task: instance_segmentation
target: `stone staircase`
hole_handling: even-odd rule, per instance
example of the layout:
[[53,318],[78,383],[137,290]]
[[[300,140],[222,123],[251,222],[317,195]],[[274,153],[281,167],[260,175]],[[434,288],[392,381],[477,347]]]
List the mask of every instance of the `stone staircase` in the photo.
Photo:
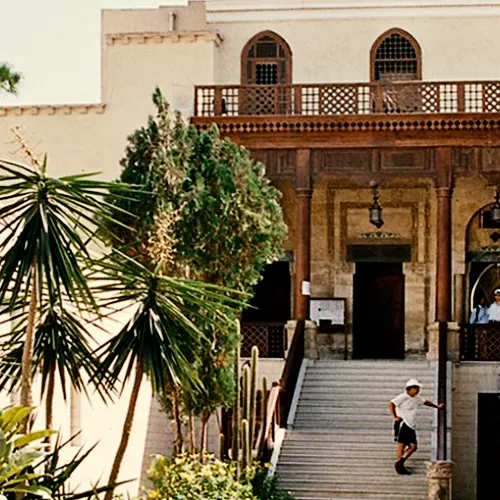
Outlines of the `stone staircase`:
[[410,476],[399,476],[394,471],[395,445],[393,440],[392,421],[386,404],[404,389],[405,380],[416,377],[423,386],[422,395],[434,401],[434,369],[425,361],[355,361],[323,360],[310,363],[306,371],[292,429],[288,429],[281,450],[276,471],[283,487],[289,491],[299,500],[424,500],[428,498],[425,462],[430,459],[431,431],[435,410],[427,407],[419,408],[418,421],[419,449],[406,465],[414,474]]

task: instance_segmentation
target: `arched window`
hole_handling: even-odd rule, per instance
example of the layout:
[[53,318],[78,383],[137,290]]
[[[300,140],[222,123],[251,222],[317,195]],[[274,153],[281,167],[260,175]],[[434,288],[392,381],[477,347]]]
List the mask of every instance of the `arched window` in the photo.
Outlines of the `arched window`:
[[265,31],[256,35],[247,43],[243,49],[241,57],[241,84],[247,84],[270,85],[281,84],[287,84],[291,83],[291,74],[292,56],[290,48],[284,39],[272,31]]
[[373,45],[371,51],[371,81],[385,81],[389,82],[394,81],[421,80],[422,76],[421,51],[419,44],[410,34],[400,29],[391,29],[380,36]]

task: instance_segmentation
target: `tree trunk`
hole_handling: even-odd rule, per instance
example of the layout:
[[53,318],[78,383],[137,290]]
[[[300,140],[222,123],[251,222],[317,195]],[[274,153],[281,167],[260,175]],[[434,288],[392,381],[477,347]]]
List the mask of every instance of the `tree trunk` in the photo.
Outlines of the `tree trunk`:
[[176,434],[174,442],[174,453],[178,454],[182,453],[183,444],[182,425],[179,406],[179,396],[177,388],[174,388],[172,394],[172,411],[175,424],[175,432]]
[[51,429],[53,425],[53,405],[55,385],[55,372],[56,368],[54,364],[52,364],[49,369],[48,381],[46,399],[46,429]]
[[210,416],[210,414],[204,411],[201,417],[201,425],[200,448],[200,460],[203,464],[206,450],[207,442],[207,426]]
[[190,412],[189,415],[188,419],[189,439],[190,454],[194,454],[195,452],[196,445],[195,428],[194,417],[192,412]]
[[[31,289],[29,309],[28,320],[26,331],[26,336],[22,354],[21,391],[20,404],[27,407],[32,406],[32,375],[34,332],[37,308],[37,264],[35,259],[32,266]],[[22,432],[26,433],[28,429],[28,422],[29,418],[26,418],[22,427]]]
[[[52,364],[49,369],[49,375],[47,388],[46,399],[46,405],[45,409],[46,415],[46,420],[45,429],[52,429],[53,425],[53,405],[55,385],[55,373],[56,369],[55,364]],[[48,446],[48,448],[51,448],[51,436],[47,436],[44,441]]]
[[113,464],[108,482],[112,487],[105,495],[104,500],[112,500],[115,486],[119,473],[120,468],[128,443],[133,422],[136,405],[144,372],[144,368],[142,363],[138,361],[136,368],[136,373],[125,421],[119,446]]

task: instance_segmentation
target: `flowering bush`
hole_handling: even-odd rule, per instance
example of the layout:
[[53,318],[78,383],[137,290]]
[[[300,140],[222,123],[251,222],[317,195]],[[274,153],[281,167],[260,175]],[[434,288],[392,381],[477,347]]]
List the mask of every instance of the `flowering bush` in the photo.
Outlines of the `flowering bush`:
[[198,455],[182,454],[171,460],[161,456],[157,456],[148,473],[154,488],[147,492],[147,500],[258,500],[253,494],[249,478],[240,482],[236,481],[235,464],[222,462],[211,455],[206,455],[204,463],[200,462]]

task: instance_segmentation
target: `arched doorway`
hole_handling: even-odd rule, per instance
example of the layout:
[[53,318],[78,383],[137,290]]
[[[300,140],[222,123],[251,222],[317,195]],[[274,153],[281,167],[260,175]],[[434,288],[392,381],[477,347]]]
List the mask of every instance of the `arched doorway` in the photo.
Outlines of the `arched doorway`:
[[471,218],[467,227],[466,246],[467,253],[466,257],[468,274],[466,300],[466,310],[468,314],[484,298],[489,305],[493,299],[493,293],[495,289],[500,287],[500,224],[496,224],[491,221],[489,209],[491,205],[487,205],[475,213]]

